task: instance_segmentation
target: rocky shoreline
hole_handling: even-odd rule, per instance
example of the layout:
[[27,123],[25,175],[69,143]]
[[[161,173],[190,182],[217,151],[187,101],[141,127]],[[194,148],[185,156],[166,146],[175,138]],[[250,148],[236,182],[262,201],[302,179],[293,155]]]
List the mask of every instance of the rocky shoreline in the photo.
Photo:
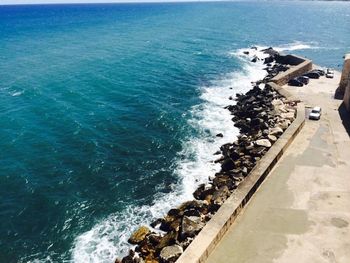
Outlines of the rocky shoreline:
[[[236,98],[230,98],[236,102],[225,108],[231,112],[234,125],[241,131],[236,141],[222,145],[219,151],[214,154],[219,156],[214,162],[221,164],[221,171],[210,177],[208,183],[200,185],[193,194],[194,199],[168,211],[167,215],[154,221],[150,227],[144,226],[139,227],[129,238],[129,243],[135,245],[135,248],[129,251],[129,255],[125,256],[122,260],[116,259],[115,263],[166,263],[175,262],[200,231],[237,187],[249,174],[256,164],[268,150],[277,140],[294,120],[296,115],[296,106],[295,102],[287,100],[267,84],[270,80],[280,72],[288,70],[289,66],[281,63],[281,55],[271,47],[261,51],[264,55],[264,59],[257,56],[251,57],[251,62],[263,61],[267,75],[264,79],[252,84],[253,88],[244,94],[236,94]],[[248,57],[251,52],[258,50],[253,46],[251,50],[243,51]],[[224,135],[218,133],[218,138]]]

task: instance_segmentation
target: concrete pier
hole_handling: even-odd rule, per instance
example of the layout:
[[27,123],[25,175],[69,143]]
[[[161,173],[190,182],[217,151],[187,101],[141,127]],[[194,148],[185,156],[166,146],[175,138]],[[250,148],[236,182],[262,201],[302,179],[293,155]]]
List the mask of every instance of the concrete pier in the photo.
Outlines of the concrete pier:
[[307,86],[301,87],[283,87],[288,91],[303,101],[307,107],[321,106],[323,110],[321,120],[317,121],[306,120],[304,127],[268,176],[210,255],[205,262],[212,263],[263,263],[268,262],[289,263],[319,263],[348,263],[350,259],[350,167],[349,159],[350,153],[350,115],[345,109],[343,101],[334,99],[333,95],[340,81],[340,73],[336,71],[334,79],[321,78],[317,80],[311,80]]

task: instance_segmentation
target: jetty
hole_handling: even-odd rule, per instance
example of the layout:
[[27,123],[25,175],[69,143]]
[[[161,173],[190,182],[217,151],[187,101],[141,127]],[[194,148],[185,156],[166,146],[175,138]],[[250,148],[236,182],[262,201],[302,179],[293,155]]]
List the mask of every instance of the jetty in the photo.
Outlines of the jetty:
[[[255,54],[251,60],[252,64],[262,60],[267,74],[263,79],[252,84],[253,88],[244,94],[236,93],[235,104],[224,107],[231,112],[233,124],[241,131],[236,141],[222,145],[218,154],[220,155],[214,162],[221,163],[221,170],[210,178],[208,184],[199,185],[193,194],[194,198],[168,211],[167,215],[152,222],[151,227],[141,226],[129,237],[129,243],[136,245],[122,260],[116,259],[117,263],[175,263],[218,263],[311,262],[347,262],[350,257],[350,163],[347,158],[350,154],[350,56],[345,56],[343,73],[328,71],[328,76],[308,59],[299,56],[280,54],[271,47],[260,51],[265,57],[259,58]],[[323,110],[320,120],[309,120],[311,109],[317,106]],[[298,83],[298,87],[286,85],[292,80]],[[249,51],[245,51],[244,55],[250,55]],[[258,49],[252,47],[251,52]]]
[[[238,196],[243,191],[236,191],[225,203],[176,262],[180,263],[185,262],[229,263],[306,262],[349,262],[350,256],[350,158],[350,78],[349,74],[350,64],[350,55],[345,56],[343,74],[335,72],[333,78],[310,79],[310,83],[302,87],[294,87],[286,85],[288,79],[309,69],[309,60],[303,60],[304,70],[297,66],[291,69],[292,75],[283,72],[284,81],[280,78],[271,85],[292,99],[301,101],[298,106],[298,116],[282,137],[277,142],[284,145],[275,144],[263,158],[256,170],[262,171],[259,166],[273,164],[267,175],[261,173],[261,181],[248,177],[245,188],[246,198]],[[314,105],[322,107],[322,116],[319,121],[309,120],[308,115]],[[223,209],[228,201],[231,216]],[[284,149],[276,152],[276,145]],[[313,69],[318,67],[312,64]]]

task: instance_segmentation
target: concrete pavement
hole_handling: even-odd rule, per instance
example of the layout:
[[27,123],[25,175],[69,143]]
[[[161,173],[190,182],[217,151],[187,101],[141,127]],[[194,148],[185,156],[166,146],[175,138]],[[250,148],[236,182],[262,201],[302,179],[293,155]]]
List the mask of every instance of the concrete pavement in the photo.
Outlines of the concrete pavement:
[[311,80],[309,85],[301,88],[295,87],[284,87],[290,92],[311,107],[317,105],[322,107],[323,113],[320,121],[313,121],[307,120],[303,129],[286,151],[283,156],[241,213],[206,261],[208,263],[228,263],[232,262],[243,263],[287,262],[310,263],[350,263],[350,141],[349,132],[350,115],[344,112],[340,106],[343,101],[332,99],[340,79],[340,73],[336,72],[334,80],[323,77],[318,80]]

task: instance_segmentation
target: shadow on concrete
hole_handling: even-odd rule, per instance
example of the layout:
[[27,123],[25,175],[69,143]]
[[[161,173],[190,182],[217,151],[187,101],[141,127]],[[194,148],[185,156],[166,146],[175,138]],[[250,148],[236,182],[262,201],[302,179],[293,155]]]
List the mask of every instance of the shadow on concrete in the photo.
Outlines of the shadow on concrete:
[[338,87],[335,92],[334,97],[334,99],[339,100],[343,100],[344,94],[344,92],[341,92],[339,88],[340,87]]
[[346,108],[344,103],[343,103],[339,106],[338,110],[340,117],[345,128],[350,138],[350,112],[348,112]]

